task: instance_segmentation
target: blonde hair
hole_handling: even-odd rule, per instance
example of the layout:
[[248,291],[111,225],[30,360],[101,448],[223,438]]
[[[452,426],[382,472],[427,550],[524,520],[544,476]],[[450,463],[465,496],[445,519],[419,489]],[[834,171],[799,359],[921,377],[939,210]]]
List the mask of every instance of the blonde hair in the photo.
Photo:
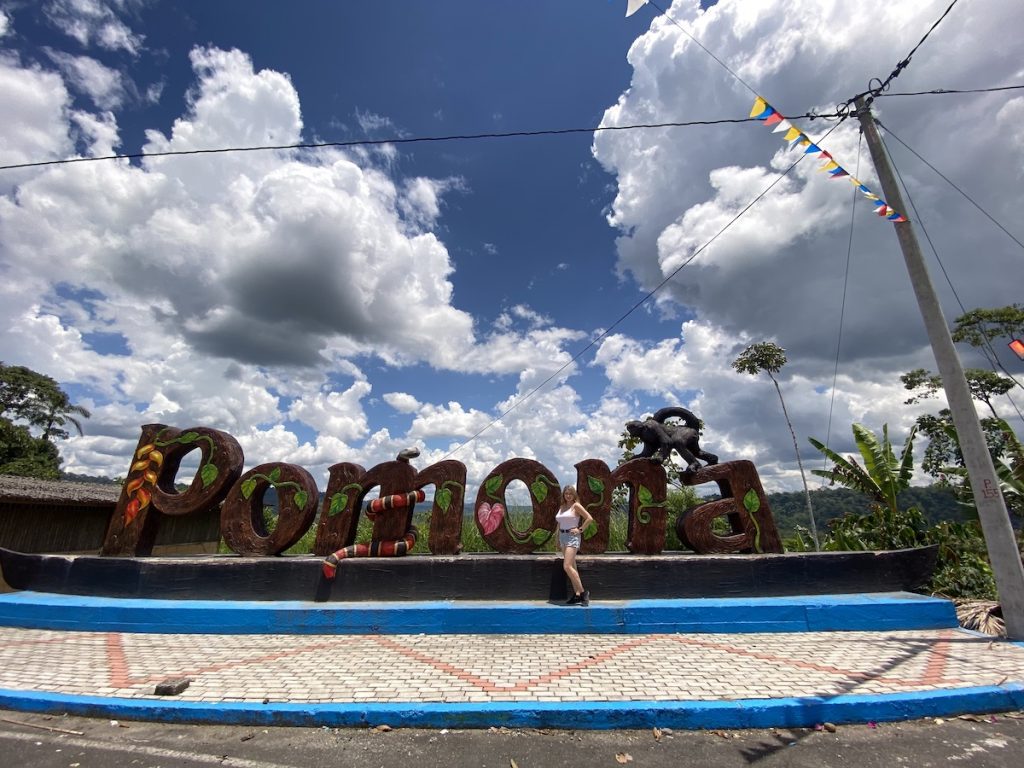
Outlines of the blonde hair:
[[573,497],[573,503],[577,502],[579,501],[579,497],[577,492],[575,486],[571,484],[568,484],[563,487],[562,492],[562,497],[564,501],[565,492],[571,492]]

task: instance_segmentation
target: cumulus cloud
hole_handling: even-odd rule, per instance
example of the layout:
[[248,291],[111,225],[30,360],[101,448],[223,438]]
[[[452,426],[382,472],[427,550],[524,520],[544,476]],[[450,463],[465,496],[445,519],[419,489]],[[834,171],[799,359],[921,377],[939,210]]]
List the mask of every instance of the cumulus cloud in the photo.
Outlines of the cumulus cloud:
[[[660,300],[680,302],[721,327],[734,332],[761,328],[781,338],[796,360],[831,357],[833,345],[823,343],[821,323],[841,299],[853,196],[850,187],[827,180],[806,160],[673,278]],[[617,194],[609,214],[609,222],[620,230],[618,269],[652,289],[719,233],[797,157],[780,149],[779,136],[754,123],[742,126],[597,133],[593,154],[618,180]],[[787,114],[828,107],[864,89],[870,78],[884,76],[906,52],[935,19],[933,2],[789,5],[778,1],[753,4],[724,0],[702,12],[696,0],[676,0],[669,13],[759,93]],[[746,114],[754,95],[662,16],[628,53],[634,72],[630,87],[605,114],[604,125]],[[970,182],[996,217],[1010,217],[1021,164],[1000,162],[991,112],[1006,97],[978,96],[951,102],[947,118],[938,121],[920,100],[888,98],[875,102],[882,120],[923,155],[940,161],[948,176]],[[861,200],[855,218],[850,300],[843,341],[848,358],[891,357],[890,370],[926,342],[891,228],[872,218]],[[1006,1],[997,12],[950,17],[918,52],[897,82],[906,91],[1009,81],[1020,63],[987,45],[1012,20],[1024,21],[1024,8]],[[933,212],[926,222],[948,257],[986,242],[992,270],[1006,269],[1017,256],[1000,234],[973,217],[966,227],[962,200],[925,168],[892,148],[919,207]],[[872,184],[875,177],[852,120],[823,139],[824,145],[844,166]],[[1014,300],[1015,287],[1005,282],[964,298],[969,302],[996,305]],[[976,267],[950,257],[946,265],[955,284],[968,285]],[[813,138],[825,134],[828,125],[797,120]],[[978,140],[960,140],[969,125]]]
[[407,414],[416,412],[420,407],[420,402],[413,396],[407,393],[396,392],[386,393],[382,396],[385,402],[400,413]]
[[[671,276],[655,299],[666,313],[681,305],[695,315],[678,338],[649,343],[617,336],[604,340],[595,360],[616,388],[692,403],[729,453],[736,448],[762,461],[770,484],[792,485],[795,463],[769,385],[732,373],[727,365],[748,342],[772,339],[787,349],[790,361],[781,375],[803,452],[808,434],[824,440],[830,411],[838,440],[849,446],[848,423],[859,420],[877,430],[887,421],[893,433],[905,432],[916,414],[904,406],[898,373],[917,367],[935,368],[906,270],[891,225],[879,221],[848,185],[828,179],[807,159],[780,178],[799,156],[759,123],[740,126],[601,132],[594,135],[593,155],[618,181],[608,220],[619,232],[617,270],[649,291]],[[1019,98],[986,94],[949,98],[939,120],[935,101],[892,96],[874,102],[890,149],[920,214],[906,212],[937,246],[946,273],[967,308],[1008,304],[1020,300],[1017,282],[992,277],[1017,272],[1018,248],[897,142],[897,136],[963,186],[997,219],[1010,223],[1018,206],[1022,158]],[[936,19],[932,2],[791,5],[775,0],[756,4],[725,0],[703,11],[696,0],[675,0],[668,13],[757,92],[785,114],[824,110],[865,89],[871,77],[885,77]],[[627,56],[634,70],[630,86],[604,115],[603,126],[746,115],[755,96],[664,16],[654,16],[649,31],[636,40]],[[957,8],[932,34],[894,84],[892,92],[994,85],[1019,79],[1019,63],[1001,47],[989,45],[1008,24],[1024,24],[1024,7],[1003,1],[983,14]],[[854,120],[839,125],[796,118],[795,122],[866,183],[880,190]],[[949,318],[961,313],[935,264],[931,268]],[[834,403],[830,393],[837,353],[839,362]],[[696,353],[697,342],[715,350],[711,356]]]
[[[69,441],[65,455],[68,470],[120,473],[120,464],[97,466],[125,449],[141,423],[210,424],[237,435],[252,463],[273,459],[296,461],[322,473],[339,460],[381,461],[412,442],[466,438],[493,420],[495,413],[452,402],[421,403],[407,394],[385,393],[384,402],[415,417],[406,435],[371,429],[365,408],[373,387],[352,360],[374,355],[387,366],[425,364],[437,369],[511,378],[505,392],[526,393],[567,363],[566,345],[582,337],[580,331],[551,327],[549,319],[522,304],[509,311],[519,325],[477,337],[472,316],[453,305],[449,252],[432,229],[442,213],[444,195],[465,192],[461,179],[397,178],[361,158],[327,150],[317,154],[274,152],[216,156],[200,163],[186,157],[149,157],[139,165],[117,162],[36,169],[20,181],[15,194],[0,197],[3,317],[5,321],[4,356],[85,387],[99,399],[85,437]],[[256,69],[243,51],[199,47],[190,54],[196,77],[184,112],[167,131],[149,130],[144,151],[151,153],[300,141],[303,127],[299,96],[285,73]],[[0,59],[0,88],[15,119],[5,129],[5,160],[71,153],[73,140],[90,153],[109,153],[121,142],[112,113],[75,111],[60,75]],[[480,468],[496,454],[514,455],[527,432],[517,428],[509,445],[481,450]]]

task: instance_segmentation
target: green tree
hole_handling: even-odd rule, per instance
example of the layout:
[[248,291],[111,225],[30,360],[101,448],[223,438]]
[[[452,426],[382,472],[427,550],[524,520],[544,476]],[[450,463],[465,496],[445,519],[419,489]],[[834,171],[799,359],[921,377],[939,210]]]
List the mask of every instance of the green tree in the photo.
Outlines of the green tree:
[[69,424],[73,426],[79,435],[84,434],[79,418],[88,418],[92,415],[86,408],[71,403],[69,397],[58,386],[51,391],[46,391],[43,401],[40,416],[32,425],[40,428],[42,439],[48,441],[53,438],[62,439],[67,439],[70,435],[64,427]]
[[25,425],[15,424],[5,418],[0,418],[0,475],[14,475],[47,479],[55,479],[59,477],[60,458],[56,447],[53,443],[34,437]]
[[[985,404],[995,418],[999,417],[993,403],[993,398],[1005,395],[1016,386],[1016,382],[991,370],[968,368],[964,372],[972,397]],[[917,393],[905,401],[906,404],[915,404],[921,401],[935,396],[943,386],[941,376],[924,369],[916,369],[900,376],[901,381],[906,389]]]
[[[80,418],[88,418],[91,414],[84,407],[73,404],[55,380],[23,366],[10,366],[0,362],[0,473],[46,478],[59,477],[60,457],[52,439],[66,439],[69,435],[65,427],[70,424],[81,434]],[[38,431],[38,437],[32,434],[33,429]]]
[[991,365],[999,367],[1010,379],[1019,384],[1004,366],[992,342],[998,339],[1009,341],[1015,338],[1024,338],[1024,305],[1012,304],[1003,307],[991,308],[979,308],[966,312],[954,321],[954,329],[951,335],[953,341],[965,343],[981,351]]
[[[918,431],[928,439],[922,462],[922,470],[946,485],[949,481],[949,474],[945,471],[948,466],[963,467],[964,461],[953,427],[951,412],[947,407],[936,414],[925,414],[917,418]],[[989,450],[995,458],[1002,456],[1007,446],[1007,432],[1002,428],[1006,424],[999,418],[993,399],[1006,395],[1017,385],[1014,379],[1002,376],[990,370],[969,368],[964,371],[973,398],[986,406],[991,415],[980,420]],[[904,403],[915,404],[936,396],[942,387],[942,381],[940,376],[924,369],[916,369],[899,376],[906,390],[915,393]]]
[[996,339],[1003,338],[1019,338],[1024,335],[1024,305],[1014,304],[997,308],[979,308],[967,312],[956,319],[951,337],[956,342],[964,342],[976,347],[981,347]]
[[762,372],[767,373],[775,387],[779,398],[785,420],[791,435],[804,489],[807,508],[815,550],[820,546],[811,498],[795,432],[790,419],[780,387],[775,375],[779,373],[787,361],[784,349],[771,342],[762,342],[749,345],[731,365],[738,372],[755,376]]

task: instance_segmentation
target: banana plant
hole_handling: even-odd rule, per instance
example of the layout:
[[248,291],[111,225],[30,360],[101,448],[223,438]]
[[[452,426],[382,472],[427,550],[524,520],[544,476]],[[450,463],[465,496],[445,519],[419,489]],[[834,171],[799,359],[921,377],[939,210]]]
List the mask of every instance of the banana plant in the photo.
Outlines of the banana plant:
[[823,470],[813,469],[812,474],[828,479],[832,483],[863,493],[871,497],[873,505],[886,510],[895,515],[899,513],[897,495],[909,487],[913,472],[913,442],[917,427],[912,428],[897,459],[889,438],[887,424],[883,425],[881,442],[871,430],[861,424],[853,423],[852,429],[858,450],[864,462],[863,466],[853,457],[844,457],[814,438],[809,438],[811,444],[825,455],[833,464],[832,468]]

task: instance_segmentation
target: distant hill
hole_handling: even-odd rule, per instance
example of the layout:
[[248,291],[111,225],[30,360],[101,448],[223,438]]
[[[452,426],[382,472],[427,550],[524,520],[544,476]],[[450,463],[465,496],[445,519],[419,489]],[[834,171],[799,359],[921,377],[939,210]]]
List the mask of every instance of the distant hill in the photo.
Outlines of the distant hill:
[[60,477],[63,480],[74,482],[88,483],[104,485],[121,485],[117,481],[111,478],[100,476],[91,476],[91,475],[62,472]]
[[[969,519],[971,511],[958,503],[950,489],[937,486],[910,487],[898,497],[901,509],[916,505],[921,509],[930,525],[946,520],[959,522]],[[849,513],[863,514],[868,511],[868,498],[863,494],[844,488],[825,488],[811,491],[810,495],[819,531],[824,529],[829,521]],[[790,535],[798,524],[807,528],[809,523],[804,492],[768,493],[768,498],[777,526],[784,535]]]
[[[948,520],[957,522],[969,519],[971,511],[958,504],[951,490],[937,486],[911,487],[898,498],[903,508],[915,505],[921,508],[930,524]],[[829,521],[849,513],[863,514],[869,510],[869,501],[865,495],[843,488],[824,488],[810,491],[816,521],[820,531],[826,528]],[[777,526],[783,536],[793,535],[797,526],[809,527],[805,496],[802,491],[771,493],[767,496]],[[465,515],[470,518],[474,512],[472,506],[467,504],[464,509]],[[707,496],[707,500],[713,500],[717,496]]]

